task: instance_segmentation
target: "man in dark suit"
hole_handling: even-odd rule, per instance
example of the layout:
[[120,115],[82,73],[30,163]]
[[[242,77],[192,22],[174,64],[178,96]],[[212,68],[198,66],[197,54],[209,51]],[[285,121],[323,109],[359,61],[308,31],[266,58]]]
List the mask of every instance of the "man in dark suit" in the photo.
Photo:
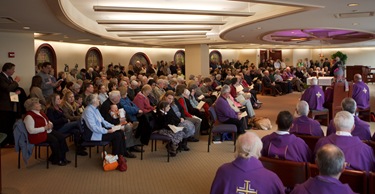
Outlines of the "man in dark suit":
[[267,70],[263,72],[264,76],[262,79],[263,86],[267,88],[271,88],[272,92],[271,90],[271,95],[276,96],[277,94],[281,95],[282,93],[282,87],[281,89],[280,85],[276,85],[275,82],[272,82],[269,76],[269,72]]
[[10,96],[10,92],[14,92],[16,95],[20,94],[20,90],[17,89],[19,80],[21,79],[17,76],[13,79],[11,76],[15,73],[15,65],[12,63],[5,63],[2,68],[2,72],[0,74],[0,103],[1,101],[0,108],[0,125],[1,123],[0,131],[7,134],[7,138],[4,140],[3,145],[10,145],[10,146],[14,145],[13,126],[16,120],[17,110],[17,102],[11,102]]
[[132,124],[128,125],[123,124],[127,123],[125,117],[123,121],[121,117],[120,119],[120,115],[116,116],[112,116],[110,113],[111,109],[111,105],[116,105],[119,109],[124,107],[120,104],[119,104],[121,97],[120,92],[116,90],[114,90],[109,93],[109,96],[107,100],[103,102],[103,103],[99,109],[101,114],[106,121],[114,125],[117,125],[122,124],[124,127],[124,132],[126,139],[125,143],[126,145],[126,150],[124,154],[125,157],[130,158],[137,158],[135,157],[137,156],[130,152],[141,152],[141,149],[136,146],[141,144],[139,140],[134,137],[133,133]]

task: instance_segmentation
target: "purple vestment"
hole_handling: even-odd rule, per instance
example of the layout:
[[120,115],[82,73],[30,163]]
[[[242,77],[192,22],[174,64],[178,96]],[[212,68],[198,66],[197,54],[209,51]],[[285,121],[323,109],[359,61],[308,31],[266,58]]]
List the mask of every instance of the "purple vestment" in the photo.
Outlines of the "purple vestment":
[[308,180],[301,184],[297,184],[291,193],[292,194],[331,194],[335,193],[346,194],[354,194],[354,193],[348,184],[343,184],[338,180],[332,177],[324,176],[319,176],[321,175],[314,177],[310,177]]
[[237,119],[238,118],[237,114],[230,106],[228,102],[224,97],[221,96],[216,100],[215,105],[215,109],[218,119],[220,122],[224,122],[231,118]]
[[357,105],[358,108],[362,109],[366,109],[370,107],[370,94],[369,87],[362,81],[361,81],[354,84],[353,85],[353,89],[352,98],[356,101]]
[[347,169],[350,169],[364,171],[375,171],[375,158],[374,153],[371,147],[362,142],[358,137],[354,136],[341,136],[334,134],[329,135],[329,136],[321,138],[316,144],[314,153],[316,153],[319,148],[326,144],[333,144],[340,148],[343,152],[345,156],[345,160],[347,164]]
[[[353,131],[351,132],[352,136],[356,136],[360,138],[358,139],[365,140],[371,140],[371,138],[370,125],[366,122],[361,120],[358,116],[354,116],[354,121],[355,127]],[[336,129],[333,120],[331,120],[329,125],[327,128],[327,136],[332,134],[336,132]]]
[[263,146],[262,152],[262,156],[274,158],[278,158],[292,161],[301,162],[310,162],[312,158],[312,153],[306,143],[301,139],[292,134],[288,134],[280,135],[275,132],[262,138]]
[[216,175],[212,184],[210,194],[224,194],[243,193],[247,193],[256,192],[259,194],[280,194],[284,193],[284,187],[281,181],[276,174],[270,171],[263,167],[262,163],[257,159],[253,157],[246,159],[239,157],[232,162],[224,164],[217,170]]
[[323,105],[325,101],[325,98],[324,93],[321,87],[317,85],[311,85],[302,95],[301,100],[302,100],[306,101],[309,105],[310,110],[323,110]]
[[324,134],[322,130],[319,122],[310,118],[309,118],[306,116],[301,116],[299,117],[294,119],[292,129],[291,127],[289,133],[302,134],[304,135],[319,136],[321,137],[325,135]]

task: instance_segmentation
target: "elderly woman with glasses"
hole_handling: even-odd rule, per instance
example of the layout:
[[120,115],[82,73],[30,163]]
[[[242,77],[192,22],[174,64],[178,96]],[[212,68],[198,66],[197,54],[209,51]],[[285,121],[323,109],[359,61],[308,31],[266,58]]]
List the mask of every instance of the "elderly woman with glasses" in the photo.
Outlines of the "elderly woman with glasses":
[[85,127],[83,134],[83,139],[86,141],[110,141],[112,144],[112,155],[120,155],[124,156],[125,150],[125,139],[123,131],[119,130],[121,128],[116,127],[112,124],[106,121],[99,112],[98,107],[100,105],[100,101],[97,94],[91,94],[86,97],[87,106],[82,115],[83,120],[87,127]]

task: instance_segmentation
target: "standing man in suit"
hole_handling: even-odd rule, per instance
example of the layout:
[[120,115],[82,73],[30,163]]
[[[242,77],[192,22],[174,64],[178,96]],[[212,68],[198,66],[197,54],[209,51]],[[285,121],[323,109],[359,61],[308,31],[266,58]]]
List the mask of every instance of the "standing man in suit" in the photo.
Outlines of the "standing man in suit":
[[10,146],[14,145],[13,126],[16,120],[17,112],[17,102],[11,102],[10,96],[10,92],[14,92],[18,95],[21,91],[17,89],[18,87],[18,82],[20,82],[20,79],[17,75],[14,79],[11,77],[15,71],[15,65],[12,63],[5,63],[2,68],[2,72],[0,74],[0,103],[1,101],[0,108],[0,122],[2,126],[0,129],[0,131],[7,134],[7,138],[3,143],[3,145],[10,145]]

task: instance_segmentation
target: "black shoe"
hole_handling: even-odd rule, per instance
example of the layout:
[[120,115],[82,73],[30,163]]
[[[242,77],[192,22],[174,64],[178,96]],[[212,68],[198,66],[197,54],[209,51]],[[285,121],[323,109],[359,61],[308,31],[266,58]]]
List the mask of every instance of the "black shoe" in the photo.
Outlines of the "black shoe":
[[134,152],[144,152],[144,150],[143,150],[137,146],[132,146],[134,147],[130,147],[129,150],[129,151]]
[[187,141],[192,142],[199,142],[199,139],[197,139],[193,137],[189,137],[187,140]]
[[66,163],[66,164],[70,164],[72,162],[69,160],[65,159],[62,161]]
[[77,150],[77,155],[83,156],[87,156],[89,154],[87,152],[82,149],[78,149],[80,150]]
[[59,161],[57,162],[51,162],[52,165],[64,166],[68,164],[67,163],[63,161]]
[[127,150],[126,149],[124,156],[124,157],[129,158],[136,158],[136,155],[135,155],[129,151]]

